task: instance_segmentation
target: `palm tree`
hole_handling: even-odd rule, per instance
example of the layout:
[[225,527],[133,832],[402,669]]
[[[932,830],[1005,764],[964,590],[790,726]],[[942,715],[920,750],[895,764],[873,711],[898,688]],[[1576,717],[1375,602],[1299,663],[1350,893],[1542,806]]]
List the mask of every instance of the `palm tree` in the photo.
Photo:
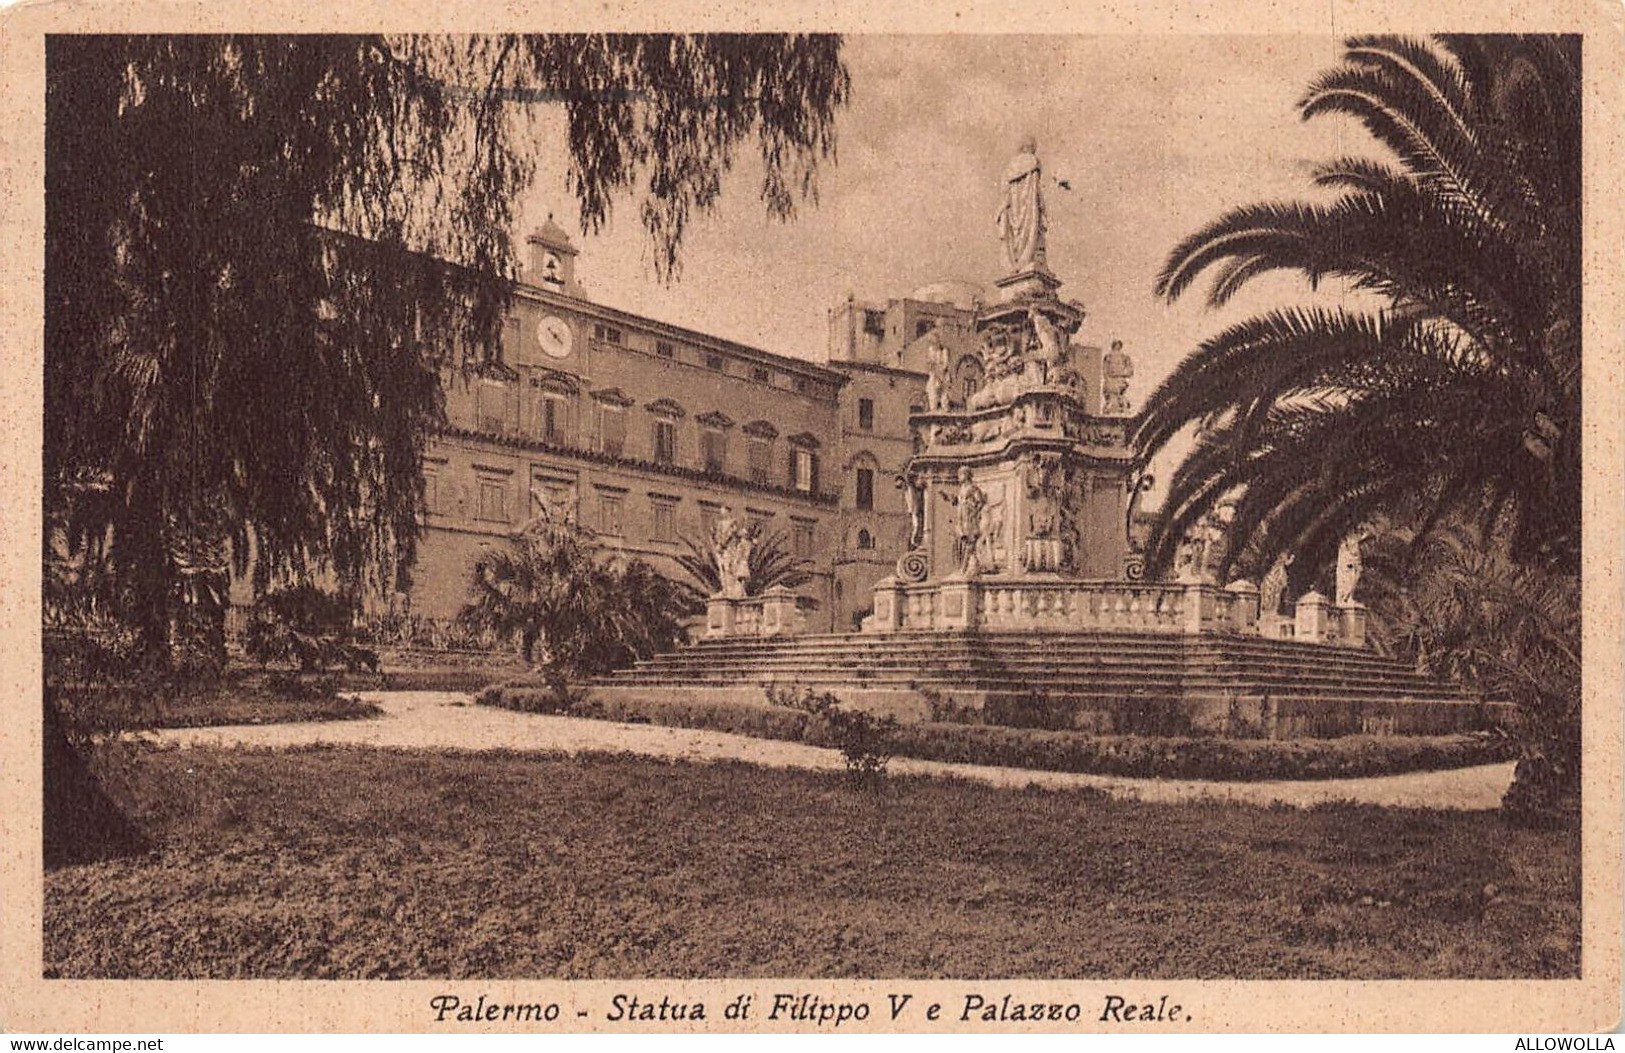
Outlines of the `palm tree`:
[[1353,116],[1393,155],[1387,161],[1345,156],[1318,168],[1315,184],[1341,192],[1330,204],[1274,203],[1235,208],[1176,246],[1156,283],[1157,294],[1176,300],[1205,272],[1216,271],[1208,301],[1221,305],[1254,277],[1272,270],[1298,271],[1313,285],[1337,278],[1383,302],[1373,311],[1312,307],[1272,311],[1233,326],[1202,343],[1149,398],[1136,432],[1137,448],[1149,458],[1191,423],[1203,424],[1195,448],[1176,471],[1148,549],[1148,563],[1165,568],[1185,531],[1222,500],[1236,500],[1232,558],[1257,572],[1285,550],[1298,552],[1300,568],[1324,562],[1351,527],[1393,509],[1426,526],[1454,514],[1484,525],[1505,521],[1514,559],[1574,574],[1579,564],[1580,47],[1574,37],[1442,36],[1423,41],[1384,36],[1350,39],[1342,65],[1316,79],[1299,106],[1304,119],[1330,114]]
[[[750,551],[745,591],[747,596],[755,596],[776,585],[795,590],[812,579],[812,560],[793,555],[788,537],[782,530],[759,538]],[[721,591],[721,576],[714,547],[700,544],[685,536],[682,541],[687,551],[672,557],[697,585],[700,599],[715,595]]]
[[494,550],[475,564],[469,598],[458,619],[472,630],[516,642],[527,665],[536,665],[538,646],[546,649],[549,667],[567,676],[594,675],[673,647],[684,619],[693,610],[690,594],[640,561],[624,562],[598,548],[590,531],[570,524],[545,524],[515,538],[510,547]]

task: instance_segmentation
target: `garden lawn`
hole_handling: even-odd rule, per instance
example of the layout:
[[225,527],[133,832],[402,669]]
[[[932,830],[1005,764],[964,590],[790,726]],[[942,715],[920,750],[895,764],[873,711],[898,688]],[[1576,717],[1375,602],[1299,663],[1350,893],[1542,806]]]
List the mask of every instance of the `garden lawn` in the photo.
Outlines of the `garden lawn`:
[[1008,791],[942,779],[894,779],[865,790],[836,774],[761,769],[742,764],[674,764],[638,757],[414,752],[345,748],[251,751],[135,748],[121,759],[109,783],[161,849],[149,857],[56,869],[45,874],[45,973],[65,977],[584,978],[746,976],[867,977],[1241,978],[1576,977],[1579,958],[1579,837],[1505,827],[1496,814],[1390,810],[1349,804],[1305,811],[1215,804],[1151,805],[1082,792]]

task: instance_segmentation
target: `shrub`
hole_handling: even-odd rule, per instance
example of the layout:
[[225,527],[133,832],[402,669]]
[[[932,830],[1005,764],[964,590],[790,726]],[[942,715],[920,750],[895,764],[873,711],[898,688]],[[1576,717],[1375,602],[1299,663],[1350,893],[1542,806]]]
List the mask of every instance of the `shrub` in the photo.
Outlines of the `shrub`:
[[341,666],[352,671],[379,672],[377,652],[359,644],[354,622],[356,606],[353,600],[306,583],[274,590],[258,598],[251,609],[244,634],[244,650],[250,658],[263,666],[275,662],[293,662],[302,673]]
[[894,717],[875,715],[861,709],[844,706],[835,694],[828,692],[815,692],[809,687],[798,693],[775,689],[766,692],[770,703],[785,704],[807,714],[810,719],[803,731],[804,741],[817,745],[830,745],[840,750],[849,775],[857,782],[872,784],[884,776],[888,763],[895,752],[894,737],[898,724]]

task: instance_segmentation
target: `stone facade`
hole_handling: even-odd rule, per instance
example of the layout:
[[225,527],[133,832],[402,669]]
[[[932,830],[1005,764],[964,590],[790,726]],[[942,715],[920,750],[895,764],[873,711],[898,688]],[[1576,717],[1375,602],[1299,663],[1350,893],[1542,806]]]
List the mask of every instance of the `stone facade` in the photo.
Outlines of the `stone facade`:
[[[814,579],[797,591],[817,602],[808,630],[850,630],[869,612],[874,582],[889,573],[905,546],[909,511],[896,482],[912,451],[908,412],[923,405],[925,375],[904,367],[899,355],[889,364],[833,346],[827,368],[668,324],[588,300],[575,278],[576,251],[564,231],[551,223],[529,239],[531,255],[507,323],[499,357],[479,372],[444,374],[449,426],[425,454],[426,524],[408,595],[412,611],[431,618],[450,618],[465,601],[472,566],[482,552],[543,511],[568,515],[599,534],[602,543],[678,574],[671,558],[686,551],[685,538],[705,548],[723,508],[768,534],[783,533],[792,552],[812,561]],[[910,303],[908,314],[953,315],[952,305]]]

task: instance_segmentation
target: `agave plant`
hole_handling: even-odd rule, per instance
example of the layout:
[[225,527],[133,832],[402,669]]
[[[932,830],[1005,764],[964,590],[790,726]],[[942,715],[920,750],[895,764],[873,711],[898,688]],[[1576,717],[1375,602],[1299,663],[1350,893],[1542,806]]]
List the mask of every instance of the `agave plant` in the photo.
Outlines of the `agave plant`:
[[1235,500],[1234,550],[1256,571],[1285,551],[1297,551],[1301,567],[1323,562],[1350,528],[1390,510],[1419,510],[1419,524],[1461,514],[1483,525],[1507,522],[1513,559],[1573,573],[1579,567],[1580,433],[1580,44],[1576,37],[1442,36],[1420,41],[1388,36],[1350,39],[1341,65],[1314,81],[1299,106],[1304,119],[1339,113],[1360,121],[1389,158],[1339,157],[1316,170],[1315,184],[1341,192],[1330,204],[1268,203],[1234,209],[1184,240],[1171,254],[1155,288],[1172,301],[1213,271],[1209,302],[1221,305],[1252,279],[1271,270],[1297,271],[1314,286],[1331,278],[1373,295],[1382,306],[1370,311],[1316,307],[1276,310],[1234,325],[1202,343],[1149,398],[1135,440],[1148,458],[1193,422],[1206,424],[1193,451],[1177,470],[1148,546],[1148,563],[1165,568],[1185,531],[1221,500]]

